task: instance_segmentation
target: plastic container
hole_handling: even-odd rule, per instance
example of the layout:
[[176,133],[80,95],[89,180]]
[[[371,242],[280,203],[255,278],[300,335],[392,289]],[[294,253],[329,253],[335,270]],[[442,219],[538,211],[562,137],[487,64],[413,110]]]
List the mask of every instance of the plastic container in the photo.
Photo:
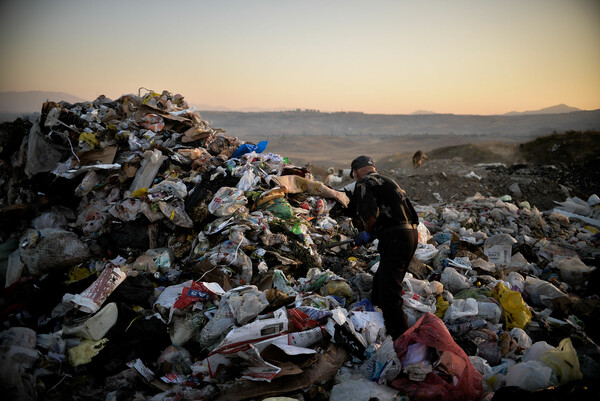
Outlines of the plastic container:
[[113,302],[108,304],[97,313],[82,323],[76,326],[72,326],[64,327],[62,330],[63,335],[72,335],[86,339],[98,341],[103,338],[110,328],[116,323],[118,316],[118,309],[116,303]]

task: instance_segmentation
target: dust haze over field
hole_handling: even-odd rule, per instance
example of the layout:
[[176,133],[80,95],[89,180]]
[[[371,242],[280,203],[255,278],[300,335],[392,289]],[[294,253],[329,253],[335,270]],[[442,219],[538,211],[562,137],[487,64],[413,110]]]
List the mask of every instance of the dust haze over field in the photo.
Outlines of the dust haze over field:
[[453,145],[482,144],[488,144],[490,149],[495,150],[505,156],[519,143],[513,138],[504,138],[505,142],[499,145],[498,138],[491,137],[446,135],[422,135],[420,136],[377,137],[349,137],[305,136],[276,137],[269,140],[268,151],[289,157],[292,162],[301,165],[308,163],[320,167],[348,168],[352,160],[357,156],[363,154],[369,155],[375,160],[391,160],[395,162],[387,167],[410,167],[412,162],[412,156],[418,149],[427,153],[434,149]]
[[[561,201],[574,196],[584,199],[600,191],[600,131],[556,133],[522,141],[510,137],[486,136],[431,135],[384,138],[300,137],[274,138],[269,144],[269,151],[289,157],[295,165],[307,165],[318,180],[325,180],[328,168],[348,168],[352,159],[363,153],[373,157],[379,170],[397,180],[415,202],[421,204],[440,204],[464,199],[478,194],[499,197],[510,194],[516,202],[526,201],[542,210],[549,210],[555,207],[555,201]],[[423,150],[430,158],[417,169],[412,168],[412,156],[417,149]],[[353,181],[347,176],[337,189]]]
[[[487,116],[442,114],[420,115],[390,115],[355,113],[351,112],[323,113],[313,110],[282,112],[260,112],[256,113],[200,111],[202,118],[208,121],[213,128],[222,128],[230,135],[255,143],[264,140],[269,140],[268,151],[287,156],[297,164],[309,163],[326,167],[346,168],[354,157],[361,154],[368,154],[376,160],[395,154],[407,154],[409,159],[416,150],[428,151],[444,146],[501,142],[512,144],[522,143],[544,135],[571,130],[583,131],[600,129],[600,110],[580,111],[551,114],[494,115]],[[504,154],[506,149],[490,146]]]

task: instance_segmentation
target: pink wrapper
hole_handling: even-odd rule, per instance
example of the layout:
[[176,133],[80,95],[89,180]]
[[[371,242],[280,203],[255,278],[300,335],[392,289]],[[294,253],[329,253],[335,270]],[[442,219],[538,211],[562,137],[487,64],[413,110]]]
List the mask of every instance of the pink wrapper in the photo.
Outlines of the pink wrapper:
[[98,311],[104,302],[120,283],[124,281],[127,274],[117,267],[106,267],[101,273],[97,280],[80,294],[65,294],[63,297],[63,302],[69,302],[80,308],[81,311],[90,313],[94,313]]

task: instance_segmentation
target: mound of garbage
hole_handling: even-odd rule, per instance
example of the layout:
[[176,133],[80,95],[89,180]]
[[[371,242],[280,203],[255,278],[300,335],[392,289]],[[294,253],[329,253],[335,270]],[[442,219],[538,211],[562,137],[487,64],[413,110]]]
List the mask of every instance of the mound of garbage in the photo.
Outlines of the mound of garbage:
[[212,127],[179,96],[165,91],[74,104],[45,102],[36,120],[3,124],[0,130],[0,264],[3,288],[0,300],[0,381],[7,398],[25,400],[87,399],[92,400],[401,400],[499,400],[523,396],[569,399],[590,398],[599,395],[600,347],[598,264],[600,257],[600,199],[592,193],[587,200],[568,198],[544,213],[528,202],[476,194],[463,200],[415,207],[419,214],[419,245],[403,284],[404,306],[411,328],[394,342],[386,333],[381,311],[370,303],[371,283],[379,261],[376,242],[356,247],[351,241],[359,230],[346,208],[352,196],[350,188],[335,189],[315,179],[310,170],[267,150],[268,142],[248,143]]

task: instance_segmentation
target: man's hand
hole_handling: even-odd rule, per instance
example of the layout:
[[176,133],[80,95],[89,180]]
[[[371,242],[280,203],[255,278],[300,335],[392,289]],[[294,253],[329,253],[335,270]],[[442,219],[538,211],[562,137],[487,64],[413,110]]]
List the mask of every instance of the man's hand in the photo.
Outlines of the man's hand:
[[371,234],[370,233],[366,231],[362,231],[354,240],[356,245],[363,245],[369,242],[371,238]]

